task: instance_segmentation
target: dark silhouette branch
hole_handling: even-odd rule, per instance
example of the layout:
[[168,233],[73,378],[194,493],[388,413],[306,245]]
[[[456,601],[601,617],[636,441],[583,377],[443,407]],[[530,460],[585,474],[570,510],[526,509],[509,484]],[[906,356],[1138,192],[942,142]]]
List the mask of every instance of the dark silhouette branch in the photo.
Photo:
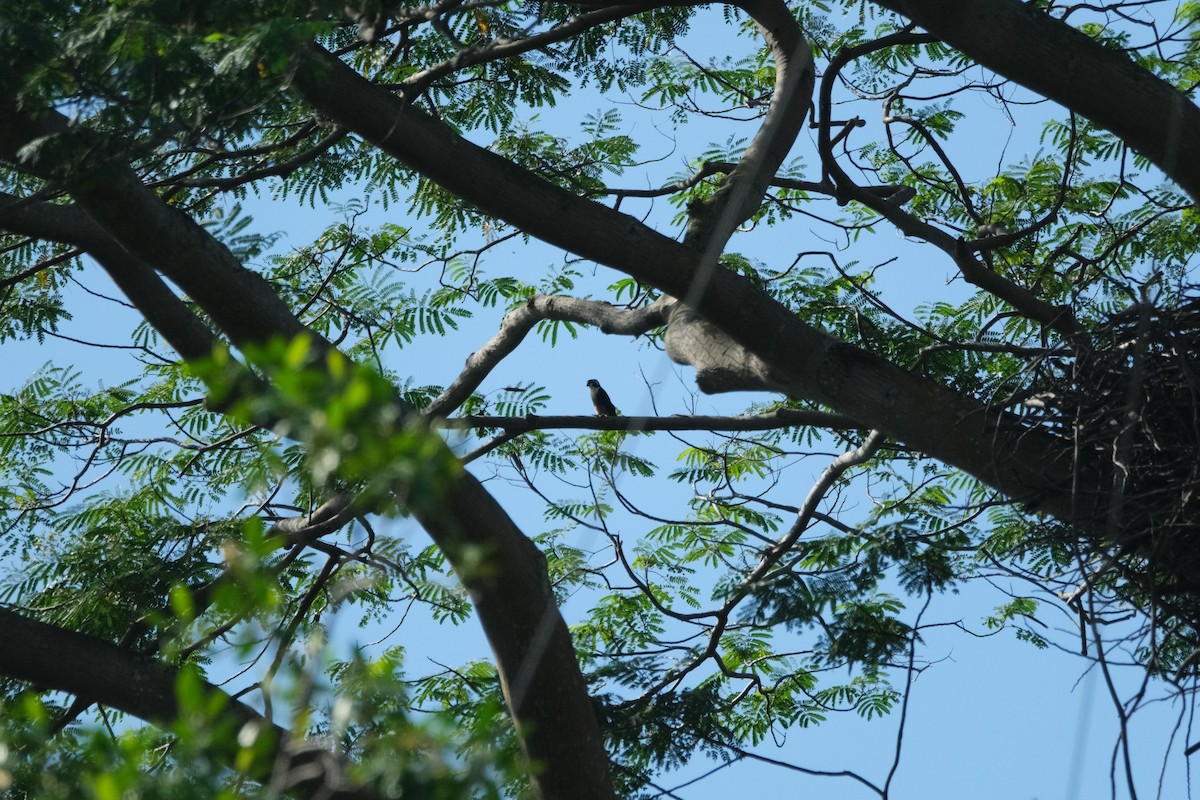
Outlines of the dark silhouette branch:
[[[613,795],[609,766],[600,731],[569,633],[558,610],[547,575],[545,557],[474,477],[463,472],[446,487],[442,503],[419,497],[409,508],[453,566],[470,594],[496,657],[502,685],[523,747],[532,767],[531,780],[543,797],[609,800]],[[334,346],[305,327],[262,277],[243,266],[233,254],[195,221],[159,198],[125,165],[97,154],[93,162],[66,176],[70,194],[104,232],[129,253],[131,264],[153,265],[182,287],[210,316],[236,346],[265,343],[275,338],[307,337],[315,357],[310,364],[319,369]],[[58,113],[46,110],[37,118],[0,105],[0,156],[14,162],[27,141],[43,136],[83,136]],[[401,425],[416,412],[395,397],[398,421]],[[139,289],[155,289],[148,276],[133,275]],[[397,485],[396,497],[405,498],[405,487]],[[510,689],[527,685],[518,698]],[[138,307],[149,317],[152,309]]]
[[[856,201],[879,214],[906,235],[928,242],[950,256],[966,280],[1010,304],[1022,314],[1071,339],[1084,339],[1084,332],[1069,307],[1059,306],[1046,302],[1030,291],[1014,283],[986,266],[975,253],[978,243],[970,245],[906,211],[900,205],[882,197],[870,187],[858,186],[835,159],[828,125],[822,125],[819,133],[818,144],[823,166],[836,184],[840,201]],[[927,36],[904,30],[858,46],[844,49],[834,57],[822,77],[818,102],[821,119],[829,119],[833,110],[833,87],[842,69],[855,60],[876,51],[889,47],[927,41]],[[989,246],[997,246],[1003,242],[988,242]]]
[[[75,694],[155,724],[169,724],[178,719],[181,711],[176,693],[181,669],[136,655],[110,642],[27,618],[0,607],[0,639],[10,644],[0,649],[0,672],[38,687]],[[293,743],[292,734],[203,680],[199,686],[206,707],[213,707],[212,701],[219,699],[220,712],[214,722],[229,728],[230,736],[213,737],[214,753],[232,767],[239,756],[238,731],[257,731],[257,736],[271,737],[272,746],[250,764],[245,773],[254,780],[265,781],[273,777],[307,796],[345,800],[375,796],[348,784],[341,774],[341,766],[332,752]],[[292,773],[305,775],[300,781],[285,778]]]
[[[886,432],[889,436],[962,469],[1018,499],[1039,500],[1041,508],[1065,520],[1095,523],[1094,498],[1073,496],[1069,476],[1072,450],[1039,431],[1027,429],[1017,420],[812,328],[749,282],[727,270],[717,269],[708,277],[706,290],[696,301],[697,312],[768,366],[760,388],[775,387],[798,399],[810,399]],[[373,85],[325,52],[315,48],[296,74],[294,85],[312,104],[390,154],[486,212],[552,244],[622,271],[675,297],[686,297],[697,277],[699,254],[628,216],[560,189],[513,163],[463,139],[445,125]]]
[[1107,47],[1052,16],[1040,6],[1011,0],[871,0],[876,4],[909,18],[987,68],[1046,97],[1108,129],[1163,170],[1195,200],[1200,200],[1200,150],[1192,145],[1200,128],[1200,110],[1186,95],[1133,61],[1126,53]]
[[740,417],[681,415],[665,417],[649,416],[635,416],[625,417],[528,415],[521,417],[504,417],[477,415],[449,418],[445,420],[446,426],[460,428],[498,428],[509,434],[551,429],[611,430],[638,432],[647,431],[755,431],[810,426],[834,430],[856,429],[864,426],[844,415],[799,409],[779,409],[767,414]]

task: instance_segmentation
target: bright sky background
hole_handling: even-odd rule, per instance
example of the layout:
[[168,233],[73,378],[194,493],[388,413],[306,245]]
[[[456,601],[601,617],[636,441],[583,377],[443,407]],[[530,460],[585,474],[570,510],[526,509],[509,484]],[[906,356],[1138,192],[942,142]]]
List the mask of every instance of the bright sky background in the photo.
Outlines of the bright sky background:
[[[1056,638],[1074,651],[1039,651],[1005,631],[983,639],[946,627],[929,633],[919,655],[932,664],[913,683],[900,765],[893,784],[892,798],[971,798],[975,800],[1046,800],[1128,796],[1120,770],[1110,785],[1118,725],[1109,690],[1097,670],[1089,671],[1069,633]],[[625,415],[651,414],[651,395],[659,414],[738,412],[749,396],[694,398],[690,371],[671,363],[663,353],[585,329],[576,340],[562,338],[555,349],[532,337],[484,383],[483,392],[530,381],[546,386],[553,398],[546,414],[590,414],[585,380],[597,377]],[[791,731],[779,749],[765,741],[757,753],[816,770],[852,769],[879,785],[885,781],[896,747],[897,715],[869,722],[845,715],[811,729]],[[898,261],[880,273],[880,290],[893,306],[906,311],[937,296],[960,294],[961,284],[947,285],[952,264],[932,248],[911,245],[884,226],[847,257],[874,264],[898,255]],[[777,766],[737,764],[675,793],[686,800],[727,800],[751,793],[765,797],[870,798],[876,795],[847,778],[809,777]],[[1177,703],[1163,702],[1139,709],[1130,726],[1140,797],[1155,797],[1164,753],[1170,754],[1160,798],[1185,797],[1187,778],[1182,751],[1190,742],[1181,731],[1170,741],[1181,711]],[[86,383],[111,385],[131,374],[128,351],[95,349],[48,337],[45,343],[4,343],[1,356],[7,368],[0,392],[19,386],[45,361],[78,366]],[[626,187],[654,184],[682,171],[701,144],[726,138],[714,124],[669,132],[630,102],[620,105],[627,132],[643,144],[643,158],[662,159],[650,181],[636,171],[611,183]],[[449,384],[463,360],[497,330],[502,310],[484,310],[433,348],[418,345],[395,356],[390,365],[419,383]],[[950,144],[968,181],[994,174],[996,155],[1007,140],[1009,157],[1035,151],[1040,130],[1036,122],[1016,131],[988,127],[999,116],[991,113],[986,124],[969,117]],[[426,655],[442,660],[486,655],[486,647],[474,621],[450,633],[427,623],[408,625],[384,644],[407,646],[412,672],[437,671]],[[324,209],[313,211],[265,198],[246,204],[259,229],[284,233],[276,252],[302,246],[338,217]],[[1001,592],[1027,593],[1027,587],[1011,583],[992,590],[977,585],[936,598],[925,620],[960,621],[972,631],[983,633],[982,618],[1005,599]],[[61,332],[80,339],[124,345],[131,318],[78,289],[70,305],[77,316]],[[792,220],[746,251],[780,269],[799,250],[827,249],[830,230]],[[488,259],[490,275],[512,269],[532,276],[560,258],[544,248],[506,246]],[[542,531],[541,506],[500,478],[487,484],[530,535]],[[578,92],[558,109],[540,111],[539,119],[578,138],[577,118],[602,107],[592,92]],[[679,515],[685,493],[659,483],[624,487],[648,507]],[[389,626],[355,630],[345,611],[336,618],[334,638],[343,648],[379,639]],[[673,442],[661,433],[657,439],[635,438],[629,447],[671,469]],[[699,761],[678,774],[661,776],[657,783],[669,789],[704,773],[714,765]],[[797,501],[828,458],[792,470]],[[371,221],[413,222],[404,207],[373,207]],[[99,270],[91,266],[80,280],[89,291],[116,294]],[[1141,671],[1120,670],[1119,697],[1131,697],[1140,687]],[[1066,632],[1071,620],[1046,608],[1041,617],[1051,628]],[[422,545],[425,537],[410,521],[385,522]],[[662,231],[674,209],[659,199],[654,218]],[[433,273],[411,276],[417,292],[437,278]],[[854,137],[864,143],[879,132],[876,120]],[[596,291],[617,274],[597,268]],[[796,150],[812,164],[814,149],[802,141]],[[592,533],[572,543],[604,547]],[[488,465],[476,464],[472,471],[485,480],[491,475]],[[640,534],[636,524],[620,532],[630,542]],[[866,517],[867,501],[847,498]]]

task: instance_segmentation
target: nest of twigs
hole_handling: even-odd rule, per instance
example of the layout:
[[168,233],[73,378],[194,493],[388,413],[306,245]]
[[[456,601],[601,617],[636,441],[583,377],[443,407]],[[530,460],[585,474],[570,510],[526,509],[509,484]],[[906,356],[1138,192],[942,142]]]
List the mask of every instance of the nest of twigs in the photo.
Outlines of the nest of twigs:
[[[1087,479],[1079,482],[1100,497],[1098,502],[1086,504],[1100,516],[1079,535],[1092,554],[1105,553],[1148,598],[1174,598],[1192,609],[1200,609],[1200,300],[1192,300],[1169,309],[1142,302],[1114,316],[1094,332],[1093,347],[1070,359],[1047,360],[1038,371],[1035,392],[1024,403],[1043,425],[1075,445],[1076,463]],[[1188,624],[1195,625],[1195,613],[1187,612]]]

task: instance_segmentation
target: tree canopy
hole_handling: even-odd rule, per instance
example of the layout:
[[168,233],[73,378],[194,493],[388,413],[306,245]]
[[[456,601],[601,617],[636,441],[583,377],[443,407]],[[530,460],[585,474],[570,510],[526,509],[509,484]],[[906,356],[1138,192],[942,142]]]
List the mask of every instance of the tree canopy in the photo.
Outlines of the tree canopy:
[[[1182,1],[1063,4],[1048,0],[748,0],[723,4],[441,0],[426,6],[373,1],[25,0],[0,6],[0,343],[43,342],[47,365],[0,388],[0,704],[0,781],[27,797],[261,797],[526,796],[570,800],[661,795],[657,776],[692,762],[749,759],[763,743],[846,710],[870,718],[902,715],[913,676],[929,665],[930,602],[972,584],[1005,581],[991,616],[951,622],[969,636],[1009,628],[1034,645],[1073,649],[1103,673],[1131,661],[1190,717],[1200,662],[1199,297],[1191,275],[1200,240],[1199,5]],[[626,359],[671,359],[697,394],[674,414],[658,384],[606,383],[614,369],[590,360],[622,413],[592,416],[582,378],[566,386],[537,363],[564,348],[579,362],[601,336]],[[427,671],[406,662],[410,613],[443,626],[447,646],[459,625],[479,625],[492,655]],[[1125,724],[1145,695],[1117,701],[1116,774],[1136,794]],[[807,764],[872,796],[890,797],[896,763],[872,776]],[[316,209],[322,228],[281,241],[272,208]],[[389,632],[378,647],[337,648],[334,618]],[[122,355],[98,367],[58,354],[67,344]]]

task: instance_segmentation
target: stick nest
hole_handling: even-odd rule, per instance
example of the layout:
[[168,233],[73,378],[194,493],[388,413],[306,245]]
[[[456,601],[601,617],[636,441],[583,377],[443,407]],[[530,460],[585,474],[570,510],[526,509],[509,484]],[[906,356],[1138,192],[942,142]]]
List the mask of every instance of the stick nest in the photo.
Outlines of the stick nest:
[[1102,516],[1078,535],[1090,568],[1120,576],[1121,593],[1162,620],[1164,615],[1194,633],[1200,613],[1200,300],[1192,300],[1170,309],[1143,302],[1109,318],[1094,334],[1094,348],[1071,359],[1048,359],[1040,365],[1032,395],[1024,402],[1031,417],[1075,446],[1078,477],[1074,485],[1088,487],[1091,497],[1080,496],[1080,507]]

